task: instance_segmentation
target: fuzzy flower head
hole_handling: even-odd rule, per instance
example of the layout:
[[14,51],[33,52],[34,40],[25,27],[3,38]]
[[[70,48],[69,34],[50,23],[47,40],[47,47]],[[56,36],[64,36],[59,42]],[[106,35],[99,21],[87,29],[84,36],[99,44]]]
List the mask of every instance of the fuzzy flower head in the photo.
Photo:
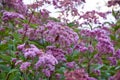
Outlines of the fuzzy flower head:
[[110,63],[112,66],[117,65],[117,61],[115,57],[110,57],[107,59],[111,62]]
[[80,43],[75,45],[74,49],[80,51],[78,52],[82,52],[83,53],[87,51],[89,49],[84,45],[86,44],[82,42]]
[[17,18],[21,19],[25,19],[25,17],[21,14],[18,13],[5,11],[4,13],[3,11],[3,16],[2,17],[3,21],[6,21]]
[[[30,39],[31,40],[36,40],[41,38],[41,34],[39,29],[34,29],[29,27],[31,26],[29,26],[25,24],[25,25],[22,26],[25,28],[21,29],[18,29],[18,33],[22,35],[24,35]],[[24,34],[25,33],[27,34]]]
[[53,55],[59,62],[63,62],[67,60],[66,59],[65,56],[66,52],[59,48],[57,48],[54,46],[47,46],[47,50],[46,53],[49,54]]
[[[95,30],[96,34],[95,38],[98,42],[96,46],[96,47],[98,51],[98,52],[103,53],[110,53],[114,54],[114,52],[115,52],[113,43],[112,43],[110,38],[109,37],[109,31],[104,29],[99,29],[99,28]],[[104,46],[104,47],[103,48],[103,46]]]
[[20,66],[20,70],[23,71],[27,70],[28,68],[29,66],[30,68],[31,63],[29,62],[23,62]]
[[53,56],[49,54],[45,54],[41,56],[40,56],[38,61],[35,65],[36,69],[37,69],[41,66],[50,65],[48,64],[55,66],[57,63],[58,65],[58,63],[57,59]]
[[68,68],[73,69],[77,66],[76,65],[75,61],[71,61],[73,62],[67,62],[66,65]]
[[31,44],[21,44],[20,46],[19,44],[17,48],[19,48],[17,49],[23,52],[25,58],[33,58],[41,55],[45,53],[44,52],[36,47],[35,45]]
[[116,49],[115,56],[116,58],[120,59],[120,49],[118,49],[117,51]]
[[23,2],[23,0],[4,0],[4,1],[6,4],[6,6],[13,9],[17,12],[21,14],[26,14],[28,8],[27,7]]
[[89,77],[87,73],[85,73],[84,69],[77,69],[73,71],[66,71],[64,75],[65,75],[65,80],[96,80],[96,79]]
[[77,42],[79,38],[79,37],[76,32],[75,32],[71,29],[69,27],[57,22],[49,21],[51,22],[48,22],[45,26],[44,25],[45,29],[43,33],[43,38],[44,36],[45,40],[56,45],[58,45],[63,48],[69,47],[73,44],[77,43]]
[[57,59],[53,56],[49,54],[45,54],[41,56],[40,56],[38,61],[35,65],[35,68],[38,69],[41,67],[42,67],[42,72],[46,75],[44,76],[50,77],[52,73],[55,69],[55,65],[59,63],[58,62]]

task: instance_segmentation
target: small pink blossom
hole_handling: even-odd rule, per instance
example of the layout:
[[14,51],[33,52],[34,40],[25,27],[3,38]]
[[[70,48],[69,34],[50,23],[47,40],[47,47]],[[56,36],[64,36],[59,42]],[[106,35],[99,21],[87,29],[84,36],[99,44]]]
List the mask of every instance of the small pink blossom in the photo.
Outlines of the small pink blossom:
[[29,62],[23,62],[20,67],[20,70],[23,71],[27,70],[28,68],[29,66],[30,68],[31,63]]

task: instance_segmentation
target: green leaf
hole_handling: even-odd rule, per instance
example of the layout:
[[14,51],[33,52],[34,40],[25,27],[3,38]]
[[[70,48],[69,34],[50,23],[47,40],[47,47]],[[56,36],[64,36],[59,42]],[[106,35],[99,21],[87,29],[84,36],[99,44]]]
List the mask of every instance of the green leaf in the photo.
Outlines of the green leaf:
[[73,50],[73,56],[72,54],[73,59],[78,59],[80,54],[79,53],[76,49],[74,52]]
[[9,63],[5,61],[0,61],[0,65],[4,65]]
[[18,71],[18,69],[14,69],[10,70],[8,74],[10,74]]
[[104,66],[99,64],[98,64],[95,69],[96,70],[98,70],[102,68]]
[[120,66],[118,66],[114,69],[116,70],[120,69]]
[[67,26],[72,27],[78,26],[73,22],[70,23],[68,23]]
[[[18,73],[18,69],[13,69],[9,71],[6,77],[6,80],[15,80],[16,76],[18,76],[18,75],[17,71]],[[19,74],[19,76],[20,76],[20,75]],[[18,77],[18,78],[19,78],[20,77]]]
[[11,57],[5,54],[0,54],[0,58],[3,60],[10,61],[11,59]]
[[116,14],[115,11],[112,9],[112,14],[115,18]]
[[44,46],[40,45],[38,42],[34,41],[30,41],[28,42],[35,45],[39,48],[44,48]]

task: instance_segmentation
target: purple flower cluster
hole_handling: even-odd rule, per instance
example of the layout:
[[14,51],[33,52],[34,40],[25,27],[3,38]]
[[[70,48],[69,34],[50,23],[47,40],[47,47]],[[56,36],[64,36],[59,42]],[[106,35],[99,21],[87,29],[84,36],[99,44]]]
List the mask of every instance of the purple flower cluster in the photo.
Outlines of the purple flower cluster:
[[99,76],[101,75],[101,71],[99,70],[93,70],[93,74],[94,73]]
[[[104,30],[101,29],[96,31],[99,31],[95,34],[97,34],[96,37],[96,38],[98,42],[96,46],[96,47],[98,50],[98,52],[103,53],[110,53],[114,54],[114,50],[115,52],[114,47],[114,46],[109,37],[107,33],[106,35],[107,32]],[[104,47],[103,48],[103,46],[104,46]]]
[[59,61],[57,62],[62,62],[66,61],[66,60],[65,56],[66,52],[59,48],[57,48],[54,46],[47,46],[46,54],[51,54]]
[[111,0],[109,1],[108,2],[108,7],[115,6],[117,4],[119,4],[120,6],[120,1],[118,0]]
[[84,29],[80,31],[81,36],[91,37],[95,37],[95,35],[96,35],[94,30],[90,30],[86,29],[84,31]]
[[[114,49],[113,45],[110,41],[109,39],[101,38],[100,39],[99,37],[98,42],[97,46],[96,46],[99,52],[102,53],[114,53]],[[104,47],[103,48],[103,46],[104,46]]]
[[3,21],[6,21],[11,20],[16,18],[25,19],[25,17],[21,14],[15,12],[11,12],[5,11],[3,13],[3,18],[2,16]]
[[44,18],[48,18],[49,17],[49,13],[51,12],[47,11],[49,10],[44,9],[40,10],[41,17]]
[[87,12],[80,15],[80,19],[83,18],[84,20],[83,24],[82,22],[81,25],[86,24],[94,23],[95,24],[101,24],[100,20],[99,19],[100,17],[104,19],[108,18],[105,16],[111,12],[104,12],[106,13],[100,12],[98,12],[94,10],[92,11],[87,11]]
[[85,73],[84,69],[77,69],[73,71],[66,71],[64,75],[65,75],[65,80],[95,80],[97,79],[87,76],[89,75]]
[[44,27],[45,27],[45,32],[44,30],[43,35],[46,41],[51,42],[49,43],[60,45],[60,47],[65,47],[63,48],[67,47],[70,47],[71,45],[76,43],[77,42],[79,38],[76,32],[75,32],[67,26],[64,26],[64,25],[57,22],[55,22],[51,21],[47,23]]
[[44,52],[36,47],[37,46],[30,44],[32,45],[21,44],[23,45],[19,45],[17,48],[23,52],[25,58],[33,58],[38,56],[42,56],[40,55],[44,54]]
[[[98,52],[103,53],[114,53],[114,46],[109,37],[110,32],[108,32],[110,31],[105,28],[96,28],[98,29],[90,30],[83,30],[80,32],[82,36],[83,36],[97,40],[98,42],[96,46],[96,47],[98,50]],[[104,46],[104,47],[103,48],[103,46]]]
[[75,32],[67,26],[64,26],[64,25],[57,22],[49,21],[51,22],[49,22],[45,25],[44,26],[40,26],[36,29],[34,29],[29,27],[28,26],[26,30],[26,27],[22,29],[20,29],[19,28],[18,33],[25,35],[23,34],[26,33],[26,36],[31,40],[37,40],[42,38],[51,43],[55,45],[57,45],[61,47],[61,48],[65,48],[69,47],[74,44],[77,43],[77,42],[79,38],[79,37],[76,32]]
[[6,4],[9,8],[13,8],[15,10],[19,13],[22,14],[26,14],[28,8],[27,7],[23,2],[23,0],[4,0]]
[[78,50],[78,51],[83,53],[87,51],[88,49],[85,44],[86,43],[80,42],[82,43],[77,44],[74,49]]
[[18,32],[19,34],[23,34],[22,35],[27,37],[31,40],[37,40],[41,38],[41,35],[38,30],[28,27],[26,28],[25,26],[23,29],[19,29]]
[[35,65],[35,68],[38,69],[41,67],[42,67],[42,72],[48,77],[50,77],[52,73],[55,69],[55,65],[59,63],[58,62],[56,58],[50,54],[45,54],[41,56],[40,56],[38,61]]
[[23,61],[21,60],[17,60],[15,64],[15,66],[20,65],[21,65]]
[[91,51],[91,54],[94,50],[94,47],[92,45],[88,45],[88,49],[90,53]]
[[115,56],[118,60],[119,58],[120,60],[120,49],[118,49],[117,51],[116,49]]
[[28,68],[29,66],[30,68],[31,63],[29,62],[23,62],[20,67],[20,70],[23,71],[27,70]]
[[109,57],[108,60],[109,60],[111,65],[114,66],[112,65],[117,65],[117,62],[116,57]]
[[77,66],[76,62],[74,61],[70,62],[67,62],[66,65],[68,68],[73,69]]

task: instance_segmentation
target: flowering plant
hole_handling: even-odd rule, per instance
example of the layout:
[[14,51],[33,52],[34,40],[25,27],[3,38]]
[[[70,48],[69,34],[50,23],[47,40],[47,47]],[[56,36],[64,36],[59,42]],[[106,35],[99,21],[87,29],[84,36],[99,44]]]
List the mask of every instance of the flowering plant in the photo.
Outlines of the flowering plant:
[[[106,13],[95,11],[88,11],[84,13],[80,13],[77,6],[81,7],[86,1],[84,0],[41,0],[36,2],[32,4],[26,5],[20,0],[1,0],[0,3],[0,79],[3,80],[120,80],[119,74],[120,74],[120,36],[120,15],[119,11],[105,12]],[[46,9],[42,9],[40,8],[46,5],[52,5],[55,9],[59,9],[61,15],[57,19],[49,16],[50,12]],[[102,23],[99,19],[99,17],[106,19],[108,14],[112,14],[116,21],[115,23],[108,22]],[[120,1],[112,0],[108,2],[108,7],[114,6],[116,5],[120,5]],[[70,14],[73,17],[79,17],[72,22],[67,18]],[[93,23],[99,25],[95,27],[92,25]],[[80,22],[79,19],[84,19],[84,22]],[[89,28],[85,29],[84,26],[89,26]]]

